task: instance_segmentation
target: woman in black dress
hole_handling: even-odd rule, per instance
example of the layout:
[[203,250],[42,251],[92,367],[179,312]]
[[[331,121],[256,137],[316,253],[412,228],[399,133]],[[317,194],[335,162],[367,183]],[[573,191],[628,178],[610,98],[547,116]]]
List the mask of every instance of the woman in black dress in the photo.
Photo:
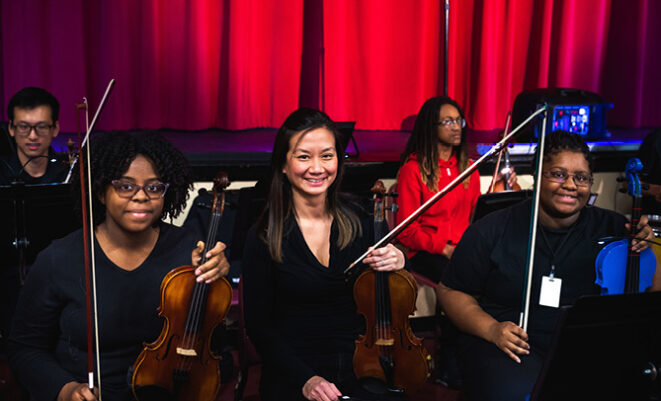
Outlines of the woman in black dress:
[[[345,281],[344,270],[373,243],[372,224],[337,197],[342,173],[343,151],[338,141],[338,132],[333,123],[323,112],[309,109],[299,109],[291,114],[277,133],[271,161],[272,176],[266,209],[257,224],[248,234],[243,261],[245,317],[248,334],[263,359],[262,379],[260,385],[261,400],[335,400],[342,394],[355,395],[358,390],[353,372],[352,357],[360,323],[352,293],[353,281]],[[402,269],[405,264],[404,254],[392,245],[371,251],[363,263],[376,270],[387,271]]]

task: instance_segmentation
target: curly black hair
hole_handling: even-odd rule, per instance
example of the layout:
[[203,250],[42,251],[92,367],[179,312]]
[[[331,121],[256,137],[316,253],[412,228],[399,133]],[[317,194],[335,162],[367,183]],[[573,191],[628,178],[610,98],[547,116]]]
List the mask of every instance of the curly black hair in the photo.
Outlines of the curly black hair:
[[583,154],[588,164],[591,173],[593,170],[593,159],[588,146],[587,146],[582,137],[578,134],[572,133],[562,130],[556,130],[546,135],[545,141],[545,145],[543,154],[545,162],[549,161],[550,157],[564,151],[569,151]]
[[[139,155],[147,157],[153,164],[157,174],[162,182],[170,184],[165,194],[163,210],[160,218],[176,218],[183,210],[193,183],[193,177],[191,167],[181,152],[160,135],[153,133],[118,133],[108,132],[96,136],[91,139],[91,168],[92,184],[94,219],[95,226],[101,223],[106,219],[106,209],[99,199],[99,195],[103,193],[113,180],[121,178],[135,158]],[[73,188],[76,193],[80,194],[80,186],[79,169],[76,167],[72,182]],[[80,195],[76,197],[80,203]]]

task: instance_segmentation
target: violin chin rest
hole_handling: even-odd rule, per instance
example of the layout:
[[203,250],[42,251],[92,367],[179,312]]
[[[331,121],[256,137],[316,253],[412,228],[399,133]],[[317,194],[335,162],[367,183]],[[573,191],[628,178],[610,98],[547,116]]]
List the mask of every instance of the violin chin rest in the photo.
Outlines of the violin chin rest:
[[404,389],[388,385],[385,381],[375,377],[363,377],[358,380],[363,389],[373,394],[381,394],[404,393]]

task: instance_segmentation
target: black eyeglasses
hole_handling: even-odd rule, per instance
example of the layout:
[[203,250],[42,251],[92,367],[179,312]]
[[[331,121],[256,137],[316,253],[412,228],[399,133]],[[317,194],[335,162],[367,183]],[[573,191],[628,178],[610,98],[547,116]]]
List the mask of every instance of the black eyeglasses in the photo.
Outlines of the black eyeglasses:
[[28,137],[33,129],[37,135],[41,137],[49,135],[52,129],[56,125],[52,124],[39,123],[35,125],[24,123],[19,123],[17,124],[11,124],[12,128],[16,131],[16,134],[22,137]]
[[445,127],[449,127],[455,124],[461,127],[461,128],[465,128],[466,124],[466,120],[460,117],[456,119],[446,119],[437,123],[437,125],[443,126]]
[[567,181],[572,176],[575,185],[585,187],[591,185],[593,182],[593,178],[591,175],[583,173],[570,174],[564,170],[549,170],[542,173],[545,177],[551,181],[559,183],[563,183]]
[[168,183],[154,182],[146,184],[142,186],[129,181],[119,180],[114,180],[110,182],[119,197],[126,198],[131,198],[136,195],[142,189],[149,199],[155,200],[164,197],[165,194],[169,185]]

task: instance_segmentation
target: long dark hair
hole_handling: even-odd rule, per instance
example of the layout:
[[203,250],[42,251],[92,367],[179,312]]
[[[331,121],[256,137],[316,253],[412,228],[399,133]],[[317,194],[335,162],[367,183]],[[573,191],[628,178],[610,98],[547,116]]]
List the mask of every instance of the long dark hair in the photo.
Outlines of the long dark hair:
[[[402,165],[407,162],[411,154],[415,154],[422,179],[430,191],[434,192],[438,190],[439,173],[438,135],[438,124],[439,114],[442,106],[448,104],[454,106],[458,111],[462,119],[465,119],[465,115],[457,102],[446,96],[438,96],[429,99],[423,104],[416,118],[414,128],[400,159]],[[459,172],[463,172],[468,166],[468,157],[466,141],[467,127],[462,128],[461,142],[458,146],[452,147],[457,159]],[[469,178],[463,182],[464,187],[468,186]]]
[[333,217],[339,228],[338,246],[341,250],[362,233],[359,221],[355,214],[338,202],[338,193],[343,173],[344,151],[342,147],[341,135],[332,120],[323,112],[307,108],[300,108],[289,115],[276,134],[271,161],[271,169],[272,173],[269,192],[265,209],[257,223],[257,227],[260,237],[268,246],[271,258],[278,262],[282,262],[282,243],[285,232],[285,221],[291,216],[295,215],[292,199],[292,192],[291,185],[282,171],[287,161],[287,155],[292,137],[301,132],[306,133],[319,128],[325,128],[333,134],[338,164],[337,176],[332,184],[328,188],[326,201],[328,213]]

